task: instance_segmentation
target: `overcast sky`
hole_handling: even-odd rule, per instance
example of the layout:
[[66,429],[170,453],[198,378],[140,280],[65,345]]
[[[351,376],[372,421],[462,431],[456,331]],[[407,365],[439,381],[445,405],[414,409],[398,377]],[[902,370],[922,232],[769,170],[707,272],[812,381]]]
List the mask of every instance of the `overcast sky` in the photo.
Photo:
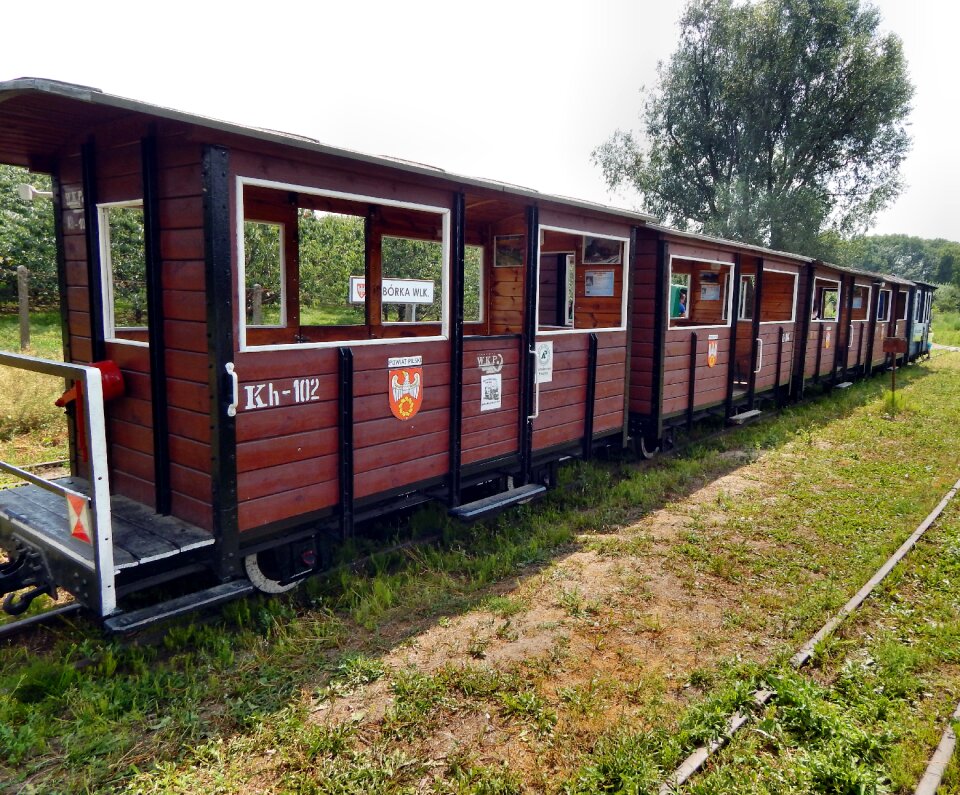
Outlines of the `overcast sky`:
[[[657,62],[668,58],[675,46],[682,0],[611,0],[535,2],[492,0],[481,2],[288,2],[284,0],[253,4],[171,0],[162,4],[122,2],[50,3],[4,3],[4,46],[0,52],[0,80],[23,76],[45,77],[93,86],[115,94],[230,121],[308,135],[328,144],[431,164],[458,173],[515,183],[548,192],[630,207],[632,198],[609,195],[589,153],[615,129],[638,127],[644,88],[655,84]],[[959,161],[954,143],[958,127],[954,32],[960,24],[960,5],[944,0],[879,0],[884,27],[902,36],[916,91],[911,129],[915,144],[903,171],[908,189],[879,219],[873,231],[960,239]]]

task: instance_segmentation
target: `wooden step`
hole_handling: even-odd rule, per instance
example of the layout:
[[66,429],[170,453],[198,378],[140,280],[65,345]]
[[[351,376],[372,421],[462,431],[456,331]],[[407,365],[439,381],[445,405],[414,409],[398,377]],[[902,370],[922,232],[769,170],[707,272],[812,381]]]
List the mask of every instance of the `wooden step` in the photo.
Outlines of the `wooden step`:
[[469,503],[454,508],[449,511],[450,515],[465,521],[475,521],[503,510],[511,506],[526,503],[546,492],[546,487],[540,484],[528,484]]
[[104,623],[108,630],[118,633],[127,633],[137,631],[154,623],[186,614],[203,608],[212,607],[253,592],[255,587],[247,580],[236,580],[137,610],[115,614],[106,619]]
[[835,389],[846,389],[853,386],[853,382],[847,381],[839,383],[834,386]]
[[753,409],[736,414],[729,417],[728,422],[732,424],[740,425],[761,415],[761,411],[757,409]]

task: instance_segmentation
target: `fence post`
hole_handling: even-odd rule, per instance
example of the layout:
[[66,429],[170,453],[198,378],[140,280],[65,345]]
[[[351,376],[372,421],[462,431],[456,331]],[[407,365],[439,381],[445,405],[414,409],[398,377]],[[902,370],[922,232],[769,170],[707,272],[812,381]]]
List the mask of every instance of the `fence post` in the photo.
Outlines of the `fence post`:
[[263,289],[260,284],[254,284],[252,290],[252,312],[251,325],[262,325],[262,307]]
[[18,298],[19,310],[20,344],[20,350],[23,351],[30,347],[29,290],[29,271],[24,265],[18,265],[17,270]]

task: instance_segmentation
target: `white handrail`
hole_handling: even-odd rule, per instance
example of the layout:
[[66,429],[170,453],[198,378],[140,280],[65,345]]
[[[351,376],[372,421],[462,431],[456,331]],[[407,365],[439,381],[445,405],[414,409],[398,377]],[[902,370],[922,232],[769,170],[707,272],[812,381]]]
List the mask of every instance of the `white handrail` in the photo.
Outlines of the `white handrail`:
[[758,344],[758,348],[757,365],[753,373],[759,373],[762,368],[763,348],[763,341],[762,337],[758,337],[757,340]]
[[0,352],[0,364],[11,367],[81,382],[85,409],[85,425],[90,468],[90,501],[91,533],[95,572],[98,584],[100,616],[106,616],[116,610],[116,598],[108,460],[101,370],[93,366],[53,361],[20,354]]

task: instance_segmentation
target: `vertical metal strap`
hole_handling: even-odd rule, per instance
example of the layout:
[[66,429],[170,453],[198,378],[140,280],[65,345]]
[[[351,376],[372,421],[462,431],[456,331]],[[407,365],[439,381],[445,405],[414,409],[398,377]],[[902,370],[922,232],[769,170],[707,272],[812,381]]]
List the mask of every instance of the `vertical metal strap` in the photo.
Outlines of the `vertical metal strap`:
[[533,421],[531,417],[534,411],[534,393],[536,389],[536,374],[537,370],[536,355],[538,253],[539,249],[539,219],[538,208],[534,205],[527,207],[527,222],[524,291],[524,310],[521,340],[521,380],[522,390],[520,403],[520,439],[521,479],[524,484],[529,483],[533,476]]
[[588,355],[586,393],[584,421],[584,434],[582,444],[582,454],[585,461],[592,458],[596,394],[597,363],[598,355],[598,338],[596,333],[590,333],[588,340]]
[[653,374],[651,392],[652,427],[656,438],[661,439],[663,432],[663,402],[667,330],[669,306],[669,245],[664,239],[659,239],[657,245],[656,285],[654,306],[653,351]]
[[148,324],[153,436],[155,502],[157,514],[168,515],[171,509],[170,463],[167,401],[162,266],[160,241],[159,168],[156,137],[151,135],[141,140],[144,230]]
[[638,237],[638,227],[632,227],[630,237],[630,255],[629,262],[626,268],[626,278],[623,284],[623,288],[626,292],[626,317],[623,318],[625,327],[625,356],[623,394],[623,422],[621,440],[621,446],[627,448],[630,432],[630,410],[632,375],[633,308],[633,299],[638,257],[637,249]]
[[756,381],[759,368],[758,351],[760,344],[761,326],[760,328],[763,282],[764,260],[759,257],[756,264],[756,271],[754,287],[754,295],[753,320],[751,328],[751,364],[748,378],[749,400],[749,409],[753,410],[755,406],[756,386]]
[[353,429],[354,388],[353,381],[354,372],[352,349],[342,346],[338,350],[339,372],[338,401],[338,434],[339,460],[338,471],[341,536],[345,540],[353,536],[354,528],[354,452]]
[[462,414],[463,392],[464,280],[465,258],[465,195],[459,192],[454,195],[452,225],[452,242],[450,280],[451,301],[450,376],[449,456],[448,507],[456,507],[460,504],[461,488]]
[[92,361],[98,361],[105,358],[103,297],[99,226],[99,214],[97,204],[97,182],[95,142],[91,139],[81,146],[81,162],[88,284],[88,295],[90,316]]
[[230,177],[229,154],[225,147],[205,146],[202,157],[202,169],[207,325],[210,405],[212,502],[214,527],[218,557],[218,574],[225,579],[240,573],[236,448],[236,420],[227,412],[232,400],[232,388],[225,365],[234,359],[233,267],[230,204]]
[[696,370],[697,356],[698,336],[696,332],[692,332],[690,338],[691,343],[690,347],[688,373],[688,399],[686,417],[686,423],[688,431],[692,428],[693,422],[694,408],[696,385]]
[[814,262],[809,262],[806,269],[807,279],[805,287],[804,304],[802,311],[798,318],[798,324],[795,328],[796,339],[793,349],[793,368],[791,396],[794,400],[802,398],[804,389],[807,351],[809,345],[810,327],[814,294],[815,266]]
[[[66,272],[66,255],[65,250],[62,182],[55,174],[52,178],[52,184],[55,242],[62,346],[64,361],[69,363],[73,361],[71,349],[68,297],[68,284]],[[67,420],[70,474],[75,477],[79,475],[75,415],[75,403],[71,402],[66,412]],[[65,389],[70,387],[70,382],[65,381]]]

